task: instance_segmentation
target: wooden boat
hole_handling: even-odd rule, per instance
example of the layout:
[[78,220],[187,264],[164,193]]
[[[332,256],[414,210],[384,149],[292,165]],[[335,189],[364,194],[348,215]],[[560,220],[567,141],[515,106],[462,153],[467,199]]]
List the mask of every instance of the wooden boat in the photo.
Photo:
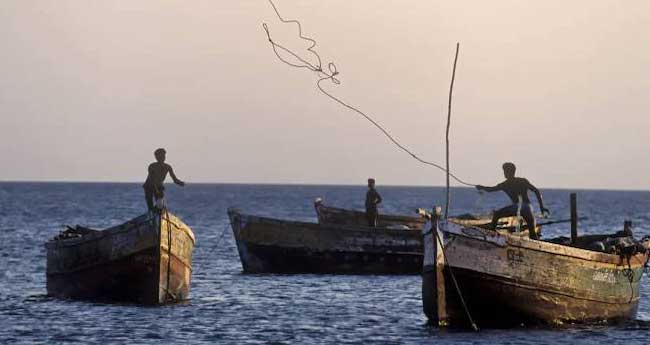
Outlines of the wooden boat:
[[[319,223],[328,225],[338,225],[361,226],[365,227],[368,224],[365,212],[325,206],[321,198],[317,198],[314,203]],[[427,221],[422,217],[416,216],[396,215],[380,214],[378,218],[377,226],[383,228],[399,228],[415,230],[422,230]]]
[[[548,241],[537,240],[503,230],[492,230],[469,223],[461,224],[452,220],[437,222],[438,214],[424,235],[423,310],[431,322],[442,326],[463,327],[471,324],[470,320],[482,327],[503,327],[536,324],[608,323],[635,317],[639,301],[639,284],[648,260],[650,241],[634,242],[620,233],[612,235],[588,236],[570,245],[560,239]],[[603,252],[602,241],[610,241],[616,245],[609,246],[608,251],[619,251],[615,253]]]
[[281,220],[242,214],[238,210],[230,208],[228,213],[244,272],[249,273],[319,273],[342,274],[420,274],[422,265],[422,244],[420,232],[359,226],[331,225]]
[[195,241],[194,235],[190,228],[173,214],[165,211],[161,213],[144,215],[133,219],[123,224],[104,230],[94,230],[82,227],[70,228],[45,244],[47,252],[47,292],[50,296],[62,298],[154,304],[181,301],[189,297],[190,288],[192,253]]

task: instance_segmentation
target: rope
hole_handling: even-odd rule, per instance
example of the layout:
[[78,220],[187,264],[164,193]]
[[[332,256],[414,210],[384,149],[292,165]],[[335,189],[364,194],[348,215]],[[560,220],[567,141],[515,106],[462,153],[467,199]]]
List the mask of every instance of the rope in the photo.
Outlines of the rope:
[[[322,82],[328,80],[337,86],[342,82],[336,77],[339,73],[336,66],[333,62],[328,63],[327,67],[328,71],[324,71],[322,67],[322,61],[319,54],[315,51],[316,41],[303,35],[301,23],[297,20],[285,20],[280,14],[272,0],[268,0],[280,21],[284,23],[293,23],[297,25],[299,38],[312,43],[307,50],[315,56],[317,60],[316,64],[311,63],[289,49],[279,44],[272,39],[269,29],[266,23],[262,24],[268,39],[277,58],[284,63],[295,68],[302,68],[310,70],[318,75],[319,79],[316,83],[317,88],[325,95],[342,106],[354,112],[363,117],[367,120],[383,133],[397,148],[403,151],[419,162],[425,165],[432,166],[444,172],[449,173],[450,177],[459,183],[466,186],[474,187],[475,185],[464,181],[457,177],[444,167],[438,164],[423,159],[404,146],[381,125],[370,116],[360,110],[328,92],[321,85]],[[280,55],[279,50],[284,52],[292,56],[302,64],[293,63],[285,59]]]
[[172,247],[171,222],[167,208],[165,206],[164,212],[167,219],[168,241],[168,259],[167,266],[166,289],[166,295],[171,297],[175,301],[175,297],[170,291],[170,280],[171,262],[172,252],[171,254]]
[[631,303],[634,297],[634,289],[633,285],[634,277],[634,272],[631,267],[630,258],[630,256],[627,256],[627,260],[628,268],[627,268],[623,270],[623,275],[627,277],[629,281],[630,287],[630,299],[628,303]]
[[[227,231],[229,226],[231,226],[231,224],[230,223],[225,225],[216,243],[205,256],[210,256],[218,247],[224,237],[224,236]],[[202,267],[204,266],[197,266],[197,271],[199,271],[204,268]]]
[[[342,82],[336,77],[339,73],[336,66],[333,62],[328,63],[328,72],[324,71],[322,67],[322,61],[319,54],[315,51],[316,41],[303,35],[301,23],[297,20],[285,20],[280,14],[272,0],[268,0],[280,21],[284,23],[293,23],[297,25],[298,29],[298,36],[302,39],[311,42],[310,46],[307,50],[315,56],[318,61],[316,65],[307,61],[289,49],[275,42],[272,38],[268,27],[266,23],[262,24],[274,53],[279,60],[288,65],[297,68],[304,68],[316,73],[319,77],[316,85],[320,92],[342,106],[354,112],[363,117],[383,133],[395,146],[409,155],[417,161],[425,165],[432,166],[448,174],[448,178],[450,177],[459,183],[466,186],[474,187],[475,185],[462,180],[445,168],[438,164],[422,159],[402,144],[394,137],[381,125],[370,116],[360,110],[328,92],[321,85],[322,82],[328,80],[337,86]],[[456,279],[450,266],[446,265],[449,267],[452,280],[459,295],[465,311],[471,323],[474,330],[478,332],[478,328],[473,320],[463,297]],[[302,63],[301,65],[294,63],[288,61],[281,56],[278,50],[283,51]],[[446,254],[443,247],[443,255],[446,261]],[[439,242],[441,237],[436,232]]]

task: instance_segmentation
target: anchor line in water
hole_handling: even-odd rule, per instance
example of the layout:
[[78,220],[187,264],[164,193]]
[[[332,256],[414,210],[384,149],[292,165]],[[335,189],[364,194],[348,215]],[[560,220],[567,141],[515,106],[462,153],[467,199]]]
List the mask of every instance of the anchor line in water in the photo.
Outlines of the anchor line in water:
[[[342,82],[336,77],[340,74],[333,62],[328,63],[327,67],[328,71],[323,70],[321,57],[314,49],[317,43],[314,39],[304,36],[301,23],[297,20],[287,20],[282,17],[272,0],[268,0],[280,21],[284,23],[293,23],[297,25],[298,29],[298,35],[300,39],[310,42],[311,44],[307,50],[314,55],[317,60],[316,64],[311,63],[296,53],[276,42],[272,38],[267,24],[263,22],[262,26],[272,47],[274,53],[280,61],[292,67],[308,69],[318,75],[319,79],[316,83],[318,90],[327,97],[339,104],[363,117],[377,128],[399,149],[403,151],[422,164],[434,167],[446,173],[458,183],[467,186],[473,187],[476,185],[467,182],[456,176],[443,166],[423,159],[402,144],[381,125],[370,116],[362,111],[337,97],[325,90],[321,84],[323,81],[330,80],[333,84],[338,85]],[[282,57],[279,51],[282,51],[292,56],[302,64],[293,63]]]
[[165,206],[164,213],[167,219],[168,243],[167,253],[168,255],[167,269],[166,280],[166,297],[164,298],[171,297],[173,301],[177,298],[170,291],[171,257],[172,259],[172,237],[171,220],[167,209]]
[[[225,225],[217,241],[213,247],[204,256],[209,258],[211,254],[217,249],[218,249],[221,242],[228,229],[228,228],[232,226],[231,223]],[[196,270],[197,272],[201,272],[203,270],[204,266],[199,264],[197,264]]]
[[[445,265],[449,270],[450,275],[454,284],[454,286],[457,292],[464,310],[464,311],[468,318],[474,331],[478,332],[480,330],[472,317],[469,309],[466,303],[459,285],[453,272],[451,265],[449,265],[445,249],[442,241],[440,237],[437,228],[435,234],[437,240],[440,244],[440,248],[442,249],[442,253],[445,261]],[[435,245],[437,246],[437,242]]]

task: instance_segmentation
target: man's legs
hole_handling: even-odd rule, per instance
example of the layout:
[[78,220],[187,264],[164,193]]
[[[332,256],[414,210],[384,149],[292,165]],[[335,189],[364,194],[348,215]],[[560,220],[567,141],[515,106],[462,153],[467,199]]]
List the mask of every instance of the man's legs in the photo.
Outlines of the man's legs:
[[152,189],[147,187],[144,187],[145,198],[148,210],[149,211],[154,211],[154,203],[153,198],[154,194]]
[[162,186],[158,186],[153,190],[154,204],[154,209],[158,211],[163,209],[166,208],[164,197],[164,187]]
[[521,217],[523,217],[527,225],[529,232],[529,237],[532,239],[540,239],[536,231],[536,220],[533,211],[532,205],[528,204],[523,204],[520,213]]
[[498,220],[505,217],[516,216],[517,214],[517,210],[518,206],[519,205],[515,204],[514,205],[510,205],[494,211],[491,225],[491,229],[496,229],[496,228],[498,224]]
[[369,227],[376,227],[377,225],[378,211],[375,209],[367,209],[366,211],[366,215]]

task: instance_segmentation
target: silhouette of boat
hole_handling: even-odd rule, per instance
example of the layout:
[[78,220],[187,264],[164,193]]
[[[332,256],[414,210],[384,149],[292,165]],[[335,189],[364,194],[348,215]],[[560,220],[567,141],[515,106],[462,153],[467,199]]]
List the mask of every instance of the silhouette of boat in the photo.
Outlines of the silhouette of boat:
[[422,244],[420,231],[406,231],[401,229],[373,228],[358,226],[323,224],[282,220],[243,214],[232,207],[228,212],[244,273],[319,273],[342,274],[420,274],[422,265]]
[[45,244],[47,252],[47,294],[54,297],[75,299],[154,304],[182,301],[188,297],[190,288],[192,253],[195,241],[193,231],[178,218],[165,210],[161,213],[142,215],[123,224],[104,230],[94,230],[80,226],[69,228]]
[[506,230],[493,230],[471,223],[460,224],[452,221],[437,221],[435,216],[431,228],[424,234],[423,310],[431,322],[442,326],[463,327],[470,325],[470,318],[481,327],[504,327],[537,324],[605,323],[634,318],[639,302],[639,286],[649,254],[650,240],[634,241],[626,231],[608,235],[593,235],[577,237],[573,244],[566,236],[545,241],[531,239],[521,233],[512,233]]
[[[365,227],[368,224],[365,212],[334,207],[326,206],[321,198],[317,198],[314,202],[314,206],[318,217],[319,224],[361,226]],[[393,215],[383,214],[379,214],[377,223],[377,227],[384,228],[399,228],[415,230],[422,230],[427,221],[426,219],[420,216]]]

